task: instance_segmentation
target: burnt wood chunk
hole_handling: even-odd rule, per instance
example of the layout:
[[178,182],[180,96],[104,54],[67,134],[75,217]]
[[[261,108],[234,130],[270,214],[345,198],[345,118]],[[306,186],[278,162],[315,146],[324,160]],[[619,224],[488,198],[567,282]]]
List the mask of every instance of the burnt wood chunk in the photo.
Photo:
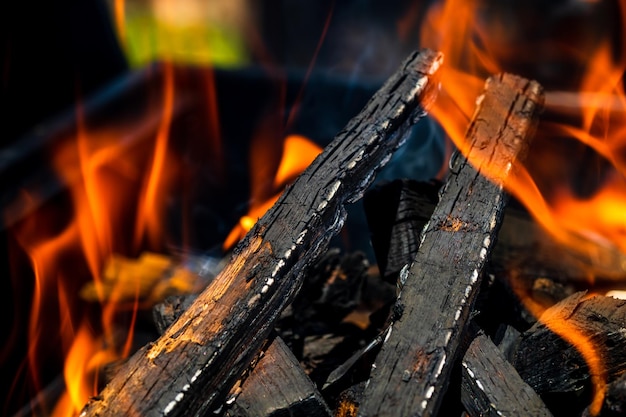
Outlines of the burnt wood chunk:
[[103,390],[84,407],[82,416],[127,415],[162,416],[200,415],[221,409],[226,396],[259,351],[283,309],[292,301],[302,284],[304,271],[326,248],[332,236],[340,230],[345,217],[345,205],[360,198],[373,179],[375,172],[382,167],[406,138],[411,125],[424,115],[425,108],[435,97],[438,83],[433,79],[442,61],[442,54],[424,49],[410,56],[395,73],[313,162],[283,194],[237,246],[229,263],[176,322],[155,342],[137,352],[129,361],[124,372],[120,372]]
[[470,416],[474,417],[483,416],[499,417],[504,416],[542,416],[547,417],[552,415],[538,395],[532,388],[523,381],[513,366],[505,360],[500,350],[487,336],[481,334],[476,337],[467,350],[462,361],[462,386],[461,399]]
[[280,337],[276,337],[269,346],[241,387],[241,393],[233,395],[234,402],[231,409],[226,412],[226,417],[268,417],[293,416],[330,417],[332,414],[316,387],[303,371],[295,357]]
[[[331,413],[324,400],[314,384],[304,372],[295,356],[280,337],[270,339],[268,346],[241,385],[231,390],[231,401],[227,401],[228,408],[225,414],[229,417],[247,417],[260,416],[271,417],[297,415],[319,417],[329,417]],[[158,332],[163,333],[193,302],[198,295],[170,296],[164,302],[154,306],[153,313]]]
[[411,263],[418,249],[420,232],[428,221],[437,203],[439,186],[434,183],[428,183],[405,179],[400,179],[392,182],[374,187],[365,194],[364,201],[364,206],[371,234],[372,243],[382,277],[387,281],[395,283],[401,269]]
[[602,296],[587,296],[583,291],[574,294],[545,311],[534,326],[523,334],[515,355],[514,365],[523,379],[540,394],[550,392],[555,393],[578,392],[599,383],[601,387],[615,380],[626,371],[626,301]]
[[[466,135],[469,148],[468,158],[456,157],[451,166],[451,171],[442,192],[441,198],[429,222],[422,233],[421,244],[411,267],[400,273],[400,281],[403,286],[396,305],[396,311],[403,311],[401,317],[393,324],[372,369],[371,377],[359,415],[364,416],[429,416],[437,413],[453,364],[458,356],[462,335],[478,290],[488,254],[494,243],[505,204],[503,185],[514,161],[525,154],[543,103],[543,93],[540,84],[511,75],[504,74],[489,79]],[[497,175],[493,183],[483,175],[487,168]]]

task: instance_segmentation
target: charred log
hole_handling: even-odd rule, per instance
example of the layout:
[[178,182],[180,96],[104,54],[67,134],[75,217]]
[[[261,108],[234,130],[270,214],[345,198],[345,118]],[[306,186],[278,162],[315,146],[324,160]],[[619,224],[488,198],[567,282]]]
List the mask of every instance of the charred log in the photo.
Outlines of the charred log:
[[[461,341],[489,253],[495,240],[505,204],[503,184],[515,159],[523,158],[543,103],[542,88],[537,83],[506,74],[489,79],[466,136],[470,158],[477,157],[481,164],[475,169],[465,158],[457,158],[451,165],[451,172],[442,193],[441,199],[422,235],[422,243],[410,269],[399,276],[403,286],[397,305],[404,313],[393,325],[372,369],[372,375],[359,414],[363,416],[419,416],[436,414],[447,387],[448,378],[458,354]],[[488,165],[500,175],[495,184],[481,175]]]
[[548,416],[552,415],[534,390],[523,381],[513,366],[506,361],[498,347],[485,335],[478,335],[471,344],[464,356],[462,363],[462,388],[461,399],[470,416],[474,417],[481,416]]
[[184,314],[154,343],[138,351],[130,360],[124,372],[119,373],[98,396],[89,401],[83,411],[82,416],[136,414],[150,416],[198,415],[220,409],[229,391],[259,351],[283,308],[291,302],[302,283],[302,273],[326,248],[331,236],[339,230],[345,217],[344,205],[359,198],[377,171],[403,141],[408,129],[424,112],[424,108],[434,97],[436,84],[431,80],[441,63],[442,55],[425,50],[411,56],[374,96],[361,112],[347,126],[258,222],[237,247],[230,262]]
[[[602,296],[587,297],[583,291],[571,296],[544,312],[536,324],[523,334],[515,355],[514,365],[523,379],[539,393],[558,393],[579,392],[590,387],[594,381],[603,384],[612,382],[626,371],[626,301]],[[584,344],[576,343],[584,340]]]

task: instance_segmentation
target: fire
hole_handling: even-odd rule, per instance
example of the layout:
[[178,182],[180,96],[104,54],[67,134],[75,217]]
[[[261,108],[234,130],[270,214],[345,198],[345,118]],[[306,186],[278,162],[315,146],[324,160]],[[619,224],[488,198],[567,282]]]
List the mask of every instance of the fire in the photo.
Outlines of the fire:
[[[547,148],[542,141],[552,141],[553,137],[568,138],[572,145],[567,156],[544,153],[532,153],[528,164],[516,163],[505,187],[557,241],[576,253],[581,253],[599,262],[610,252],[626,253],[626,199],[625,161],[623,152],[626,122],[625,97],[623,86],[626,57],[623,44],[626,15],[626,2],[620,1],[615,10],[607,13],[600,2],[580,2],[579,8],[562,9],[551,14],[549,2],[539,5],[502,3],[479,0],[449,0],[435,2],[427,12],[421,32],[421,45],[442,51],[447,59],[441,71],[441,93],[431,112],[460,151],[467,154],[468,145],[464,141],[464,134],[486,77],[499,72],[508,71],[536,79],[546,87],[548,109],[559,116],[540,127],[537,137],[539,151]],[[599,412],[605,388],[602,366],[588,340],[564,328],[558,319],[548,323],[552,329],[579,348],[592,370],[595,393],[591,411]],[[580,35],[558,30],[558,16],[584,9],[587,26],[582,26]],[[594,27],[594,14],[614,13],[622,21],[612,26],[599,23],[600,27]],[[576,159],[573,149],[585,148],[586,159]],[[582,176],[590,185],[581,193],[577,182]],[[399,26],[401,33],[407,33],[408,16]],[[561,71],[557,79],[549,70],[560,65]],[[499,172],[485,172],[489,177],[498,177]],[[599,165],[596,171],[584,170]]]
[[[252,174],[252,197],[248,212],[231,231],[222,246],[226,249],[230,248],[240,240],[254,225],[259,218],[276,202],[285,186],[294,181],[297,176],[306,169],[322,150],[319,146],[305,137],[298,135],[289,135],[284,140],[281,160],[274,174],[267,172],[267,168],[272,168],[268,162],[273,156],[267,154],[272,151],[270,147],[258,146],[264,141],[257,137],[256,148],[259,152],[252,152],[251,170]],[[258,175],[261,171],[266,175]],[[255,167],[263,167],[256,170]]]
[[[66,207],[58,212],[42,210],[27,218],[14,229],[17,241],[30,258],[35,280],[30,320],[28,366],[33,384],[38,391],[43,388],[40,373],[53,347],[58,345],[64,364],[65,392],[54,408],[53,416],[76,416],[90,396],[96,395],[98,376],[103,366],[129,356],[140,295],[140,274],[111,284],[107,274],[118,253],[135,254],[146,245],[157,250],[163,243],[163,209],[166,195],[177,163],[167,151],[170,127],[175,106],[174,68],[166,63],[163,68],[163,92],[159,103],[151,107],[144,120],[114,127],[89,128],[79,104],[77,111],[77,129],[75,137],[66,139],[52,154],[52,164],[71,195]],[[152,139],[127,140],[147,122],[153,121],[155,133]],[[90,287],[92,305],[76,296]],[[159,265],[159,257],[143,257]],[[134,227],[128,227],[130,218],[135,218]],[[59,329],[53,328],[56,320]]]

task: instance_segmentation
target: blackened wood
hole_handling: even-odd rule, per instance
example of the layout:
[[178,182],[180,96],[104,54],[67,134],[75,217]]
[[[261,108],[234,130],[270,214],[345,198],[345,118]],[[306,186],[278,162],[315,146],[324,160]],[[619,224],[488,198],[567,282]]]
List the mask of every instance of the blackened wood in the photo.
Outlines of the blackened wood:
[[[298,415],[319,417],[331,415],[330,411],[324,400],[314,384],[304,372],[296,358],[280,337],[275,337],[268,342],[268,346],[241,385],[231,391],[232,400],[227,402],[228,409],[225,414],[230,417],[249,417],[260,416],[272,417]],[[183,296],[171,296],[153,308],[153,314],[157,330],[162,334],[193,302],[198,296],[194,294]]]
[[371,240],[381,274],[386,281],[395,283],[400,270],[405,266],[411,263],[418,249],[420,232],[428,221],[437,203],[439,186],[434,183],[428,183],[405,179],[400,179],[392,182],[374,187],[365,194],[364,201],[364,207],[371,234]]
[[504,416],[548,416],[552,415],[538,395],[532,388],[523,381],[513,366],[505,360],[500,349],[486,336],[480,333],[470,345],[462,361],[462,386],[461,399],[470,416],[474,417],[483,416],[499,417]]
[[344,205],[358,199],[371,182],[376,171],[388,161],[393,152],[404,140],[411,124],[424,114],[424,107],[435,98],[437,84],[432,78],[441,64],[442,55],[428,50],[411,55],[368,103],[362,112],[353,119],[347,125],[293,184],[285,190],[277,202],[256,224],[235,250],[231,261],[183,315],[154,343],[142,349],[130,359],[127,369],[116,376],[98,396],[89,401],[83,411],[82,416],[109,415],[128,415],[163,416],[198,415],[220,409],[228,392],[258,352],[284,307],[292,301],[303,281],[302,271],[314,261],[327,246],[330,239],[342,226],[345,215]]
[[236,396],[231,408],[225,414],[229,417],[262,417],[297,416],[330,417],[331,413],[320,393],[312,382],[303,371],[295,357],[280,337],[276,337],[269,346],[241,387],[241,393]]
[[[475,169],[466,159],[459,157],[452,163],[450,175],[444,187],[440,201],[422,235],[422,243],[409,271],[400,274],[400,282],[405,281],[396,306],[403,314],[394,324],[372,369],[371,378],[359,415],[364,416],[417,416],[436,415],[454,362],[458,355],[462,337],[481,279],[487,256],[494,242],[505,203],[503,185],[514,161],[524,156],[543,101],[543,93],[540,84],[511,75],[505,74],[489,79],[466,135],[467,142],[470,146],[468,159],[477,165]],[[498,175],[493,183],[483,175],[487,168]]]
[[[606,383],[614,380],[626,371],[626,301],[602,296],[589,297],[582,291],[567,298],[544,312],[534,326],[523,334],[515,355],[514,365],[524,380],[539,393],[554,392],[578,392],[596,382]],[[587,363],[591,360],[591,366]]]

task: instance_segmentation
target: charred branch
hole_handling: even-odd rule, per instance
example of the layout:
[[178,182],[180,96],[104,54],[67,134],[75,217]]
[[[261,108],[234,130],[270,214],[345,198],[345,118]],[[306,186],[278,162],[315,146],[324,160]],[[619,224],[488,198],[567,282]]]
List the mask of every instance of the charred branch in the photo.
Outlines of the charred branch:
[[[481,162],[475,169],[466,159],[459,157],[452,163],[450,175],[443,189],[441,199],[422,235],[422,242],[411,267],[399,276],[403,287],[396,306],[404,313],[393,325],[372,369],[372,375],[359,413],[363,416],[411,416],[434,415],[438,410],[452,367],[459,353],[462,335],[478,291],[487,256],[495,240],[505,204],[503,184],[513,162],[524,155],[543,103],[542,88],[537,83],[506,74],[488,80],[483,96],[466,135],[470,158],[476,156]],[[501,175],[495,183],[485,178],[483,171],[487,163]]]
[[303,272],[326,248],[331,237],[341,228],[345,215],[344,205],[359,198],[377,171],[403,141],[409,128],[424,112],[424,107],[435,98],[436,84],[432,78],[441,64],[442,55],[425,49],[409,57],[400,68],[371,99],[360,114],[350,121],[346,127],[257,223],[235,250],[231,261],[183,315],[154,343],[141,349],[130,359],[124,372],[118,373],[102,392],[85,406],[82,416],[136,414],[148,416],[164,416],[196,415],[221,409],[226,396],[252,360],[258,353],[284,307],[290,303],[302,284]]

